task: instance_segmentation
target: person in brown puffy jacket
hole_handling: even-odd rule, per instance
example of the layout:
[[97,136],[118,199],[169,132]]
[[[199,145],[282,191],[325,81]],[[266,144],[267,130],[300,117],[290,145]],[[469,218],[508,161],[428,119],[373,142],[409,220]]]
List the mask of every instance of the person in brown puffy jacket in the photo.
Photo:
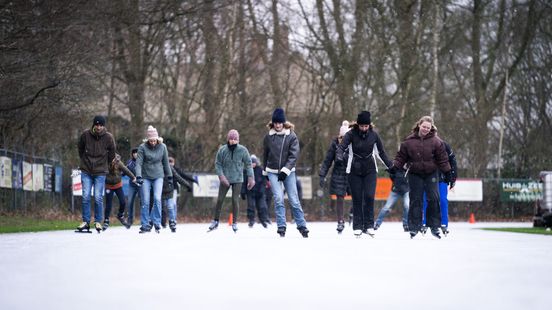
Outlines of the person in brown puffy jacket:
[[410,203],[408,215],[408,225],[412,239],[420,230],[422,226],[422,220],[423,198],[425,192],[428,204],[426,217],[428,226],[430,227],[432,235],[441,239],[439,232],[440,222],[439,189],[438,191],[439,175],[439,170],[445,175],[445,179],[450,179],[450,166],[448,157],[443,144],[439,137],[436,136],[437,130],[434,124],[433,119],[429,116],[423,116],[420,120],[415,123],[411,133],[401,144],[398,152],[389,171],[393,173],[399,168],[405,167],[407,170],[408,181],[410,188],[409,199],[410,197]]

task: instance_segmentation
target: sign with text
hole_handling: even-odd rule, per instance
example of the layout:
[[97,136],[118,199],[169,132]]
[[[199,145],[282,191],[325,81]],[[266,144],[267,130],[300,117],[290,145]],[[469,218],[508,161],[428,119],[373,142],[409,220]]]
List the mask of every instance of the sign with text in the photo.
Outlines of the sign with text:
[[33,168],[32,164],[27,162],[23,161],[22,165],[23,169],[23,189],[28,191],[32,191],[33,189],[33,181],[32,168]]
[[535,201],[542,197],[542,184],[534,180],[527,179],[523,180],[504,180],[499,183],[500,197],[500,201],[505,202],[526,202]]
[[3,156],[0,156],[0,187],[7,188],[12,188],[12,163],[11,158]]
[[44,189],[44,172],[43,165],[41,164],[32,164],[32,168],[33,182],[32,181],[34,191],[43,191]]

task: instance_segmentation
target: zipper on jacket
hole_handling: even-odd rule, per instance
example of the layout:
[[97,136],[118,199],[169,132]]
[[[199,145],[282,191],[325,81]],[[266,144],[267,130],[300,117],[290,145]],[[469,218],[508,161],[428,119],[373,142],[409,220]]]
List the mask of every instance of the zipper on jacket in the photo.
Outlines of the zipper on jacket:
[[280,171],[282,167],[281,166],[282,155],[283,153],[284,144],[286,136],[284,133],[283,141],[282,142],[280,154],[279,161],[278,170]]

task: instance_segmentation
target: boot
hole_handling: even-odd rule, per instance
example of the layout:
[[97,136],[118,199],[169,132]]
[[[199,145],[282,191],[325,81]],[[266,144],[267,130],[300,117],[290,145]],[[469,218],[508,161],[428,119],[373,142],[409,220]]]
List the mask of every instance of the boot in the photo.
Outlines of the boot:
[[360,238],[361,237],[363,232],[361,231],[363,230],[358,229],[353,231],[354,235],[356,238]]
[[439,239],[441,239],[440,233],[438,228],[436,227],[432,227],[431,230],[430,229],[432,235]]
[[104,231],[108,229],[109,227],[110,222],[109,219],[105,219],[102,226],[102,230]]
[[236,223],[233,223],[232,225],[232,229],[234,232],[235,234],[237,232],[238,228]]
[[141,226],[139,232],[141,234],[145,233],[149,233],[151,231],[151,227],[147,227]]
[[171,232],[175,233],[176,231],[176,221],[171,221],[173,220],[169,221],[169,225]]
[[338,221],[337,228],[338,229],[336,229],[339,234],[341,234],[344,229],[344,221],[340,220],[342,221]]
[[82,222],[76,229],[77,232],[90,232],[90,227],[89,223],[86,222]]
[[210,225],[208,229],[208,232],[212,231],[218,228],[219,222],[218,220],[213,220]]
[[447,226],[443,225],[441,227],[442,232],[445,237],[449,234],[450,231],[449,231]]
[[304,238],[308,238],[308,235],[309,231],[306,226],[301,226],[297,228],[300,232],[303,237]]
[[279,237],[284,237],[286,232],[286,227],[284,226],[279,227],[277,229],[277,233],[281,236]]
[[100,233],[101,229],[102,231],[102,226],[99,222],[95,222],[95,228],[98,233]]
[[129,227],[130,229],[130,224],[129,226],[125,219],[123,214],[119,214],[118,213],[117,218],[122,225],[128,229]]

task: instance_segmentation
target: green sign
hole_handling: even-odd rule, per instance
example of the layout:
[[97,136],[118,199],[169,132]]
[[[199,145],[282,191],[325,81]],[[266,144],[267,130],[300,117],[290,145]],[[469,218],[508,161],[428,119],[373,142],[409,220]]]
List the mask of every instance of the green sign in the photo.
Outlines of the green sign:
[[500,201],[505,202],[526,202],[535,201],[538,199],[542,198],[542,183],[532,180],[506,180],[500,182]]

